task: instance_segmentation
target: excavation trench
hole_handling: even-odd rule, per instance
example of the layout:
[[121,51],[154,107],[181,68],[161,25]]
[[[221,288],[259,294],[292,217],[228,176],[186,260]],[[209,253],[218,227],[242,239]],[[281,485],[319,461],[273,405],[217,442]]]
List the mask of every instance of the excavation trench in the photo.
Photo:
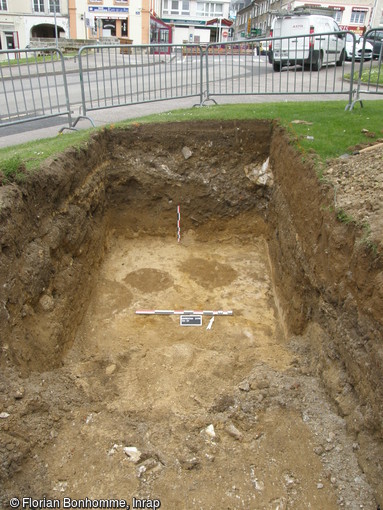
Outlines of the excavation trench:
[[[5,507],[10,497],[57,498],[104,498],[160,500],[163,508],[244,508],[248,509],[375,508],[382,496],[381,440],[382,436],[381,327],[382,297],[376,290],[382,268],[360,242],[356,228],[336,222],[330,207],[329,190],[320,185],[312,168],[304,165],[282,129],[270,122],[250,121],[136,126],[127,130],[107,130],[95,136],[86,149],[67,152],[21,186],[1,187],[1,327],[2,359],[0,412],[2,500]],[[233,315],[202,316],[201,326],[181,327],[179,314],[136,315],[141,310],[231,310]],[[177,237],[177,204],[180,208],[180,241]]]

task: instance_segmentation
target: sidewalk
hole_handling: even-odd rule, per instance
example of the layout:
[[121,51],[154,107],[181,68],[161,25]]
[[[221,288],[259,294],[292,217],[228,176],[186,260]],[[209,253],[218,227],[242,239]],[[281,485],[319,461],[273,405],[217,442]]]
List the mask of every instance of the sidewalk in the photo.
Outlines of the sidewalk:
[[[191,108],[198,102],[198,98],[191,98],[156,102],[125,106],[94,111],[89,113],[89,115],[97,127],[125,120],[137,118],[152,114],[168,112],[176,109]],[[14,126],[0,127],[0,148],[6,147],[44,138],[51,138],[59,135],[60,129],[68,126],[65,116],[50,119],[43,121],[34,121],[16,125]],[[91,123],[85,119],[81,119],[77,124],[76,129],[87,129],[92,128]],[[72,117],[75,119],[79,112],[75,112]],[[64,133],[69,133],[69,130],[65,130]]]
[[[198,103],[198,98],[194,97],[188,98],[153,102],[99,110],[89,112],[89,115],[92,119],[96,127],[99,127],[116,122],[143,117],[148,115],[155,114],[168,113],[174,110],[191,108]],[[0,148],[6,147],[44,138],[51,138],[59,135],[60,128],[67,127],[66,117],[58,117],[51,119],[50,125],[43,127],[35,127],[42,122],[34,121],[22,124],[0,128]],[[279,95],[257,96],[221,96],[216,98],[218,105],[229,104],[241,104],[245,103],[254,104],[258,104],[268,102],[295,102],[308,101],[308,95],[288,96],[288,100]],[[310,96],[310,101],[329,101],[333,96],[319,94],[315,96]],[[85,119],[81,119],[75,128],[80,129],[88,129],[92,127],[91,123]],[[342,96],[337,96],[334,100],[343,100]],[[74,120],[79,113],[76,112],[72,115]],[[211,101],[208,106],[214,106]],[[71,131],[65,130],[64,134]]]

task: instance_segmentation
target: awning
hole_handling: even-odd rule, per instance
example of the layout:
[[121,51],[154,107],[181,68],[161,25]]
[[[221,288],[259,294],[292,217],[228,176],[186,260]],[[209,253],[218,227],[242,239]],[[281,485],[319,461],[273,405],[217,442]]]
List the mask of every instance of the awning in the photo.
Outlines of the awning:
[[120,19],[124,20],[128,17],[129,13],[129,7],[119,7],[97,6],[88,6],[88,13],[86,13],[86,17],[90,19],[98,18],[105,19]]
[[163,20],[157,17],[156,15],[152,14],[150,16],[151,21],[155,22],[158,25],[162,26],[166,28],[171,28],[171,26],[163,21]]
[[103,13],[90,13],[94,15],[94,18],[109,20],[107,19],[114,20],[118,19],[122,20],[126,20],[128,16],[128,13],[122,14],[118,14],[105,12]]
[[233,21],[223,18],[215,18],[206,22],[206,25],[211,25],[224,26],[228,27],[232,26],[233,22]]

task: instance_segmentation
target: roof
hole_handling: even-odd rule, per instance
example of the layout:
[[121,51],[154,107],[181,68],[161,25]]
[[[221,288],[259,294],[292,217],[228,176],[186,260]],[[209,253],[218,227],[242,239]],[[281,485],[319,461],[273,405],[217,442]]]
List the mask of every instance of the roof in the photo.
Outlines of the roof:
[[234,22],[225,18],[214,18],[214,19],[207,21],[206,20],[206,25],[211,25],[224,26],[228,27],[232,26],[233,23]]

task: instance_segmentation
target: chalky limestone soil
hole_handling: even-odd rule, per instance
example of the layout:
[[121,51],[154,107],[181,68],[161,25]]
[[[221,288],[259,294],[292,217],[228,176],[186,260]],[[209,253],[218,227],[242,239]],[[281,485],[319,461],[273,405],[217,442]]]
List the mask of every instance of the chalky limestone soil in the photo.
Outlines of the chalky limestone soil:
[[[371,480],[380,487],[379,449],[367,438],[363,447],[364,416],[353,398],[351,378],[340,371],[343,352],[357,382],[359,351],[350,359],[360,342],[340,338],[340,329],[328,328],[333,337],[327,340],[323,327],[341,312],[345,326],[349,317],[327,288],[348,278],[336,291],[353,289],[344,267],[344,252],[337,251],[349,237],[330,223],[331,235],[326,236],[324,214],[316,177],[300,168],[288,142],[266,122],[228,123],[156,125],[100,134],[87,150],[70,152],[24,184],[0,188],[0,304],[0,338],[2,358],[0,377],[0,509],[14,496],[74,501],[72,507],[97,507],[99,499],[145,500],[149,509],[159,499],[162,509],[333,510],[341,508],[377,510]],[[203,326],[181,327],[179,316],[165,315],[143,316],[134,314],[139,309],[233,310],[233,316],[217,316],[209,330],[210,317],[203,317]],[[360,281],[356,295],[361,316],[369,295],[370,272],[363,272],[359,258],[354,273],[361,274],[368,290],[362,296]],[[275,154],[270,151],[270,162],[287,161],[276,182],[262,170],[269,155],[271,135]],[[181,243],[177,243],[177,204],[181,205]],[[364,372],[361,389],[370,395]],[[334,256],[323,269],[329,249]],[[378,329],[372,329],[371,338],[378,338]],[[363,324],[353,325],[358,336]],[[335,340],[345,349],[337,351]]]
[[[71,417],[48,448],[38,453],[28,467],[32,472],[36,461],[46,468],[47,492],[59,497],[84,498],[124,498],[131,504],[133,498],[161,501],[161,508],[300,509],[315,508],[336,509],[339,503],[336,487],[343,481],[330,477],[318,454],[322,443],[330,453],[339,441],[346,440],[344,425],[331,410],[317,381],[302,375],[297,368],[299,361],[285,346],[274,298],[266,242],[251,233],[251,218],[247,215],[217,226],[214,222],[199,230],[190,229],[182,233],[181,243],[177,243],[176,234],[166,237],[144,236],[118,236],[112,240],[97,279],[90,305],[73,347],[65,359],[65,368],[75,376],[78,386],[91,396],[98,395],[98,402],[73,411]],[[212,309],[233,310],[233,316],[215,318],[211,330],[206,330],[210,317],[204,317],[202,327],[180,327],[178,316],[137,316],[134,311],[141,309]],[[338,446],[337,462],[347,462],[347,451]],[[243,223],[249,224],[249,233],[243,233]],[[130,454],[132,448],[138,449],[137,456]]]

